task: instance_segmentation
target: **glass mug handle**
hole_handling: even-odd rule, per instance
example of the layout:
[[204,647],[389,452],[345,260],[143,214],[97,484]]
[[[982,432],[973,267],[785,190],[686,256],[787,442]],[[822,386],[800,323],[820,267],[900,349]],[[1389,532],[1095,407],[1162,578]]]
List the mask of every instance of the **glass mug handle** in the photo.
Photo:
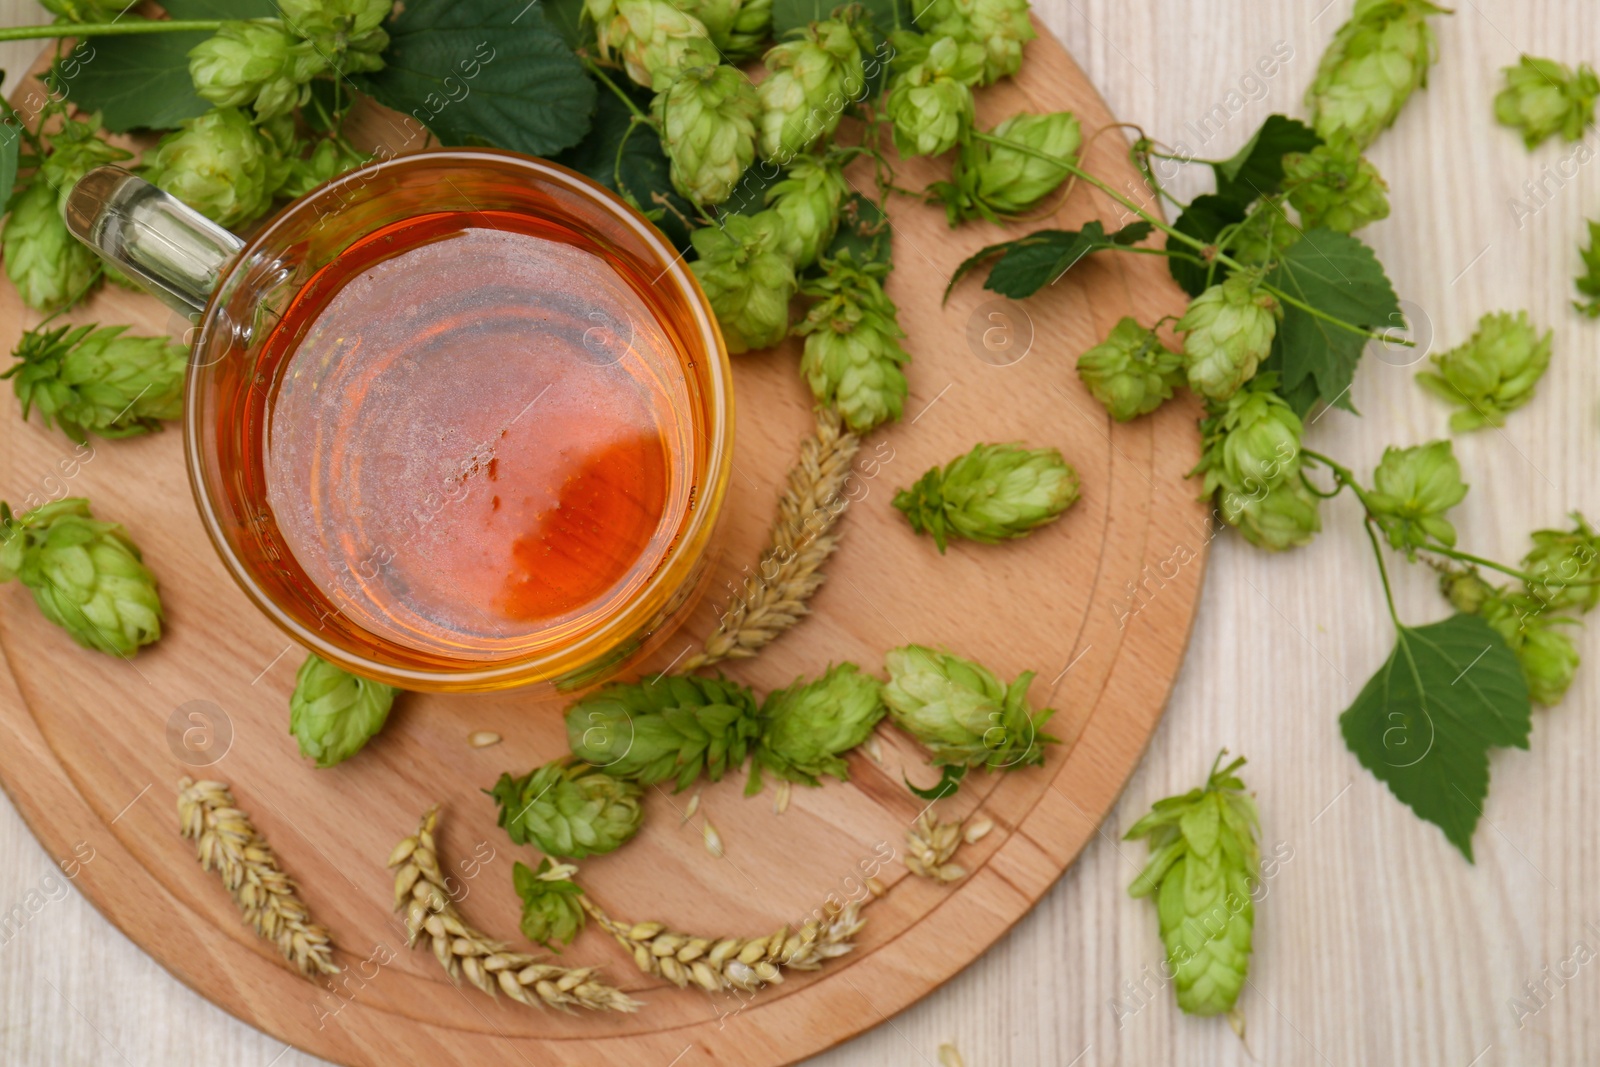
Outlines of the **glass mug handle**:
[[203,312],[222,272],[244,246],[243,241],[166,192],[117,166],[101,166],[85,174],[70,192],[63,212],[68,230],[101,257],[178,312],[194,318]]

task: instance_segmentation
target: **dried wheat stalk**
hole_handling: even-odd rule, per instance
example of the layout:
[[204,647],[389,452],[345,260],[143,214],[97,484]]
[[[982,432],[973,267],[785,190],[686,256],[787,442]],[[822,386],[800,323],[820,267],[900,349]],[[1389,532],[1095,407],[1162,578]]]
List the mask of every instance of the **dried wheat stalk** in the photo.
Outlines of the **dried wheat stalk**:
[[333,946],[327,928],[311,920],[308,906],[297,896],[297,885],[282,869],[271,847],[239,808],[225,783],[214,781],[196,782],[186,776],[180,781],[177,802],[180,834],[196,841],[196,852],[204,870],[218,870],[224,885],[237,904],[245,921],[261,936],[275,942],[281,952],[303,975],[336,974],[341,968],[332,959]]
[[529,954],[507,950],[507,944],[492,938],[466,923],[449,895],[440,866],[433,832],[439,819],[436,805],[423,816],[416,834],[401,841],[390,855],[387,866],[396,869],[395,908],[404,911],[410,947],[426,935],[437,959],[454,980],[464,973],[469,982],[491,996],[502,990],[515,1001],[530,1005],[545,1004],[565,1011],[575,1006],[597,1011],[635,1012],[641,1004],[597,978],[598,968],[569,968],[551,964]]
[[[614,920],[585,894],[579,901],[592,918],[630,952],[641,971],[666,979],[683,989],[692,984],[712,994],[731,989],[749,992],[783,981],[782,969],[817,970],[827,961],[852,951],[851,939],[865,926],[859,910],[870,898],[825,906],[822,917],[809,920],[792,932],[788,925],[763,938],[706,938],[671,932],[660,922],[627,923]],[[874,898],[885,891],[873,878],[866,881]]]
[[956,881],[968,872],[960,865],[950,862],[963,840],[961,822],[941,822],[930,808],[924,811],[906,832],[907,851],[903,860],[910,873],[944,884]]
[[780,500],[778,517],[755,572],[746,577],[741,591],[699,653],[685,661],[679,669],[687,672],[728,659],[749,658],[809,613],[805,603],[825,579],[819,569],[837,547],[839,538],[832,530],[850,503],[843,490],[861,439],[845,429],[837,413],[819,407],[814,434],[803,441],[799,459],[789,473],[787,489]]

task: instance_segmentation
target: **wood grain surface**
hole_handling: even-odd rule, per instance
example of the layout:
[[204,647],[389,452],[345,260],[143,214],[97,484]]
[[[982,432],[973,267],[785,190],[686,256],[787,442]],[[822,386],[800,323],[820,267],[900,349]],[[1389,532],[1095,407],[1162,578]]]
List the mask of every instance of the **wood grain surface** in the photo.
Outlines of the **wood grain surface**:
[[[1531,752],[1498,752],[1473,867],[1359,767],[1339,742],[1335,718],[1387,653],[1391,635],[1367,549],[1347,500],[1326,511],[1326,530],[1310,549],[1270,558],[1225,535],[1214,544],[1193,642],[1164,720],[1122,799],[1075,865],[1011,933],[943,988],[854,1041],[811,1061],[824,1067],[932,1066],[940,1041],[955,1041],[970,1067],[1269,1064],[1570,1065],[1593,1063],[1600,1040],[1600,981],[1593,962],[1574,966],[1574,943],[1600,948],[1600,861],[1591,830],[1600,809],[1594,663],[1586,664],[1563,707],[1536,713]],[[1523,308],[1556,331],[1556,356],[1539,396],[1504,428],[1457,444],[1472,492],[1457,513],[1466,544],[1500,558],[1521,554],[1529,528],[1557,523],[1571,506],[1600,512],[1593,462],[1600,448],[1596,328],[1568,308],[1584,215],[1600,215],[1600,172],[1553,143],[1530,155],[1490,118],[1498,71],[1521,51],[1594,62],[1600,13],[1583,0],[1468,0],[1439,25],[1441,59],[1429,85],[1370,153],[1390,182],[1394,217],[1365,231],[1414,312],[1446,347],[1461,341],[1484,311]],[[0,816],[0,912],[38,898],[47,903],[0,948],[0,1062],[24,1064],[302,1065],[316,1061],[235,1020],[185,988],[99,916],[8,808]],[[1345,0],[1118,3],[1111,0],[1039,0],[1037,8],[1120,117],[1205,156],[1229,155],[1272,110],[1296,112],[1319,53],[1351,5]],[[1220,1021],[1183,1018],[1155,976],[1161,952],[1150,905],[1125,896],[1144,851],[1116,840],[1153,799],[1193,785],[1223,743],[1252,758],[1245,774],[1263,806],[1266,845],[1289,853],[1257,914],[1257,952],[1242,1006],[1250,1022],[1248,1051]],[[1352,393],[1363,418],[1333,412],[1311,427],[1308,443],[1361,469],[1374,463],[1386,443],[1411,444],[1442,434],[1446,413],[1411,382],[1411,369],[1366,361]],[[1405,571],[1398,592],[1403,614],[1420,622],[1445,613],[1425,574]],[[12,25],[42,20],[34,4],[7,0],[0,9]],[[10,69],[26,68],[33,45],[0,51]],[[1178,191],[1203,191],[1203,175],[1186,174]],[[1586,658],[1600,657],[1593,634],[1580,635]],[[856,1007],[877,1020],[870,988]],[[1541,1003],[1528,1000],[1525,982],[1542,984]],[[7,736],[7,759],[28,754]]]

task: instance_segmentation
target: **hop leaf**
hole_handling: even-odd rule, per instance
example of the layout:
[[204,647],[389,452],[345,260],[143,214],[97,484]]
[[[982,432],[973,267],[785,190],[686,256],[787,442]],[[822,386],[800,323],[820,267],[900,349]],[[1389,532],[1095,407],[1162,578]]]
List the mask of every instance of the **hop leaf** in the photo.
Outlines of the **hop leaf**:
[[259,121],[286,115],[309,100],[311,79],[327,68],[327,62],[310,41],[302,41],[275,19],[226,22],[218,32],[189,51],[189,71],[197,94],[219,108],[253,107]]
[[1184,381],[1182,358],[1161,344],[1154,331],[1141,327],[1132,317],[1123,317],[1105,340],[1087,351],[1077,361],[1078,374],[1093,395],[1117,421],[1124,422],[1153,411],[1173,396],[1173,389]]
[[939,650],[913,645],[889,651],[884,660],[890,678],[881,695],[892,721],[931,751],[934,765],[972,767],[983,766],[992,771],[1044,763],[1044,745],[1058,741],[1041,730],[1054,710],[1031,711],[1026,697],[1034,672],[1024,672],[1008,688],[991,671],[972,661]]
[[755,118],[761,107],[749,79],[735,68],[723,65],[688,69],[655,97],[651,109],[661,129],[662,147],[671,162],[671,179],[679,192],[700,205],[715,205],[726,200],[755,157]]
[[930,532],[942,554],[948,537],[952,535],[988,544],[1024,536],[1037,527],[1055,519],[1079,498],[1079,476],[1055,448],[1028,449],[1019,444],[979,444],[970,452],[950,462],[942,471],[935,466],[910,488],[899,490],[893,502],[918,534]]
[[776,345],[789,330],[788,306],[797,286],[793,264],[781,249],[781,218],[771,209],[752,216],[728,215],[717,225],[696,229],[690,237],[698,257],[691,265],[721,325],[729,351],[735,354]]
[[823,261],[824,274],[807,282],[801,292],[818,300],[795,331],[806,339],[800,368],[817,400],[838,412],[852,431],[862,433],[900,416],[908,387],[900,366],[911,358],[898,343],[905,335],[897,323],[897,309],[881,288],[880,279],[888,272],[887,264],[872,263],[860,268],[847,248],[837,258]]
[[221,225],[237,227],[264,214],[288,171],[277,146],[260,132],[243,112],[235,108],[219,108],[183,122],[179,129],[166,134],[147,155],[143,166],[147,179]]
[[1302,226],[1307,229],[1323,228],[1348,234],[1370,223],[1388,217],[1390,209],[1386,193],[1387,186],[1377,169],[1347,142],[1336,146],[1321,145],[1306,153],[1292,153],[1285,156],[1283,162],[1289,200],[1300,214]]
[[1232,1011],[1246,979],[1252,949],[1254,909],[1253,890],[1259,861],[1257,808],[1235,773],[1245,762],[1242,757],[1219,769],[1224,750],[1218,757],[1204,787],[1161,800],[1123,836],[1128,840],[1147,838],[1152,858],[1128,889],[1134,898],[1156,896],[1160,931],[1173,975],[1178,1006],[1187,1014],[1210,1016]]
[[979,84],[988,85],[1003,77],[1015,74],[1021,66],[1022,46],[1036,37],[1030,21],[1028,0],[931,0],[915,10],[915,22],[930,38],[952,37],[961,42],[974,42],[983,49],[983,66]]
[[811,23],[797,38],[772,47],[763,60],[771,74],[756,88],[762,105],[759,146],[763,158],[785,165],[836,129],[846,107],[861,95],[865,87],[861,30],[850,18],[840,18]]
[[1425,0],[1357,0],[1352,18],[1340,28],[1321,59],[1316,77],[1307,91],[1306,101],[1315,131],[1327,144],[1347,139],[1362,150],[1392,123],[1413,91],[1426,85],[1428,66],[1433,62],[1434,38],[1426,18],[1449,11]]
[[634,836],[643,820],[639,786],[582,763],[568,764],[558,760],[537,768],[518,780],[504,773],[489,793],[500,806],[499,822],[515,844],[533,844],[548,856],[577,859],[613,851]]
[[1469,488],[1461,480],[1459,463],[1454,456],[1451,442],[1443,440],[1409,448],[1387,447],[1374,475],[1374,489],[1367,494],[1365,502],[1394,548],[1404,550],[1413,558],[1417,548],[1425,547],[1430,538],[1446,546],[1454,547],[1456,536],[1453,525],[1443,517],[1444,513],[1464,498]]
[[569,865],[553,866],[548,858],[543,858],[535,871],[519,861],[513,866],[513,886],[523,903],[520,930],[529,940],[557,952],[552,942],[571,943],[586,924],[586,914],[578,900],[583,891],[570,879],[574,869]]
[[1217,402],[1229,399],[1251,377],[1270,353],[1282,309],[1276,299],[1259,287],[1260,274],[1239,271],[1195,297],[1174,329],[1184,333],[1184,351],[1190,389]]
[[767,189],[765,203],[777,214],[779,248],[798,270],[810,266],[833,241],[840,221],[841,205],[850,190],[837,162],[803,155],[790,166],[783,179]]
[[319,768],[331,767],[351,757],[384,727],[399,689],[345,671],[311,653],[298,670],[295,689],[290,699],[290,731],[297,741],[301,755],[315,760]]
[[0,582],[20,578],[47,619],[66,630],[76,643],[90,649],[126,657],[161,637],[162,610],[155,578],[143,563],[140,551],[120,524],[94,520],[87,498],[65,498],[14,517],[6,504],[0,502]]
[[1531,534],[1534,546],[1522,560],[1522,570],[1535,579],[1527,585],[1528,593],[1551,609],[1576,608],[1586,613],[1600,603],[1600,584],[1584,584],[1600,580],[1600,537],[1580,512],[1571,514],[1575,526],[1571,530],[1541,529]]
[[765,768],[783,779],[815,786],[824,773],[845,781],[849,773],[841,754],[863,743],[886,712],[881,699],[882,685],[876,678],[861,673],[854,664],[846,663],[830,668],[821,678],[770,693],[761,710],[762,728],[746,793],[752,795],[761,789],[761,770]]
[[164,338],[128,336],[123,327],[64,326],[47,332],[36,329],[25,332],[12,356],[20,361],[0,376],[11,379],[25,419],[36,406],[46,425],[57,424],[72,440],[83,443],[91,432],[110,439],[143,434],[159,427],[160,421],[182,418],[183,387],[188,351]]
[[672,779],[680,792],[702,776],[714,782],[744,763],[749,747],[760,733],[756,700],[748,688],[720,678],[658,675],[634,684],[615,684],[573,703],[566,712],[568,743],[573,756],[618,777],[649,785]]
[[976,42],[959,42],[953,37],[943,36],[922,48],[922,58],[891,79],[885,110],[893,125],[895,145],[902,156],[938,155],[955,146],[961,134],[971,125],[974,104],[971,86],[983,74],[984,48]]
[[773,0],[674,0],[676,6],[699,19],[706,27],[712,42],[729,63],[738,64],[759,55],[763,44],[771,34],[773,11]]
[[1550,360],[1552,332],[1547,330],[1541,338],[1525,311],[1512,314],[1502,312],[1483,315],[1474,334],[1464,345],[1429,358],[1438,371],[1421,371],[1416,378],[1426,389],[1462,408],[1451,415],[1450,426],[1453,432],[1463,432],[1487,426],[1503,427],[1506,414],[1528,403]]
[[1568,141],[1578,141],[1595,119],[1595,102],[1600,93],[1600,79],[1589,65],[1581,64],[1576,72],[1555,60],[1522,55],[1517,65],[1504,68],[1506,87],[1495,97],[1495,118],[1503,125],[1521,130],[1526,147],[1531,150],[1549,137],[1558,134]]

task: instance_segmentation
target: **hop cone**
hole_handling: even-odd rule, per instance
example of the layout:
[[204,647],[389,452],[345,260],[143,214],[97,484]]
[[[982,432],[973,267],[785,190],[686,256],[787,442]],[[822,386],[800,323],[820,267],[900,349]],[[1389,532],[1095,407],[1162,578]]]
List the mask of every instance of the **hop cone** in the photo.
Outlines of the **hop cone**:
[[1245,218],[1226,235],[1226,250],[1231,257],[1245,266],[1265,268],[1279,259],[1284,252],[1298,242],[1303,232],[1292,223],[1282,209],[1264,200],[1258,201]]
[[931,0],[916,10],[915,18],[917,25],[933,38],[947,36],[982,46],[984,54],[980,84],[987,85],[1017,72],[1021,65],[1022,45],[1038,36],[1029,21],[1029,0]]
[[1234,772],[1246,762],[1242,757],[1219,770],[1220,754],[1203,788],[1161,800],[1125,834],[1125,839],[1148,838],[1151,860],[1129,887],[1131,897],[1156,896],[1160,932],[1170,965],[1180,1009],[1189,1014],[1209,1016],[1232,1011],[1247,976],[1251,952],[1254,912],[1252,895],[1259,861],[1257,808]]
[[327,768],[350,758],[383,728],[399,690],[345,671],[311,653],[298,670],[295,690],[290,699],[290,731],[297,741],[301,755],[315,760],[318,768]]
[[1034,672],[1024,672],[1008,688],[983,666],[955,655],[912,644],[886,653],[885,665],[890,677],[881,694],[891,720],[931,751],[934,765],[975,767],[984,766],[994,771],[1039,764],[1044,762],[1044,745],[1058,740],[1041,731],[1054,709],[1031,711],[1026,697]]
[[761,708],[761,733],[746,794],[760,792],[763,767],[784,779],[816,786],[824,773],[845,781],[849,772],[841,754],[863,743],[885,712],[881,698],[882,684],[875,678],[861,673],[854,664],[846,663],[833,667],[815,681],[772,692]]
[[179,129],[167,133],[147,155],[144,166],[147,179],[221,225],[234,227],[253,220],[266,212],[283,177],[284,166],[273,144],[261,134],[242,111],[234,108],[219,108],[183,122]]
[[393,8],[392,0],[278,0],[276,5],[284,20],[298,36],[306,38],[316,53],[325,58],[334,71],[340,73],[373,72],[384,68],[382,54],[389,44],[389,35],[380,27]]
[[1464,498],[1468,488],[1461,480],[1459,464],[1454,456],[1451,442],[1442,440],[1409,448],[1387,447],[1374,474],[1374,489],[1367,494],[1366,502],[1393,547],[1414,556],[1415,550],[1426,545],[1430,538],[1449,547],[1456,543],[1454,526],[1443,517],[1444,513]]
[[902,156],[937,155],[949,150],[972,121],[974,104],[970,85],[977,81],[983,70],[983,47],[975,42],[958,42],[955,38],[946,36],[938,39],[925,49],[923,58],[892,78],[885,108],[893,127],[896,147]]
[[[589,0],[590,12],[596,18],[600,51],[603,58],[608,58],[614,53],[619,56],[631,80],[656,92],[666,89],[682,72],[695,67],[715,67],[722,59],[699,19],[677,8],[668,0],[616,0],[610,4]],[[601,17],[596,10],[608,12]]]
[[1249,543],[1269,551],[1281,551],[1309,543],[1321,529],[1318,499],[1297,476],[1269,490],[1259,484],[1249,487],[1235,485],[1225,480],[1220,482],[1217,499],[1221,516],[1225,522],[1237,528]]
[[1530,698],[1542,705],[1553,706],[1559,703],[1572,682],[1580,662],[1580,657],[1571,639],[1554,627],[1574,623],[1571,619],[1545,614],[1543,604],[1533,597],[1484,584],[1488,591],[1475,610],[1505,641],[1517,658],[1529,690]]
[[1469,614],[1481,614],[1490,600],[1498,596],[1501,590],[1482,579],[1475,569],[1457,571],[1445,569],[1440,572],[1440,591],[1457,611]]
[[799,37],[769,49],[763,61],[771,73],[756,89],[762,106],[759,146],[763,158],[785,165],[836,129],[846,107],[864,91],[865,79],[858,29],[845,18],[811,23]]
[[559,759],[534,770],[518,780],[504,773],[490,792],[500,807],[499,823],[516,844],[533,844],[548,856],[579,859],[612,851],[633,837],[643,820],[639,786],[582,763],[568,765]]
[[823,262],[824,274],[807,282],[801,292],[818,300],[795,331],[806,338],[800,369],[817,400],[838,412],[852,431],[860,434],[900,416],[908,387],[900,366],[910,358],[899,343],[905,335],[896,321],[897,309],[881,287],[888,265],[877,263],[858,268],[848,248],[836,258]]
[[1589,246],[1580,250],[1586,273],[1575,279],[1576,288],[1587,299],[1573,302],[1574,308],[1590,318],[1600,317],[1600,223],[1590,220],[1587,224]]
[[1531,150],[1550,136],[1560,134],[1566,141],[1576,141],[1582,138],[1585,129],[1594,123],[1595,100],[1600,94],[1600,79],[1589,65],[1582,63],[1576,71],[1554,60],[1522,55],[1517,65],[1504,68],[1506,87],[1495,97],[1495,118],[1503,125],[1521,130],[1526,147]]
[[566,712],[568,741],[572,756],[618,777],[649,785],[672,779],[680,792],[702,776],[714,782],[742,765],[760,730],[756,700],[748,688],[720,678],[658,675],[634,684],[614,684],[571,705]]
[[783,179],[769,188],[766,194],[766,203],[777,215],[780,248],[798,270],[810,266],[832,242],[839,224],[841,203],[849,190],[840,168],[836,163],[810,156],[801,156],[789,167]]
[[13,356],[21,361],[0,376],[12,379],[25,419],[33,406],[38,408],[46,425],[57,424],[72,440],[82,443],[90,432],[109,439],[133,436],[158,428],[160,421],[182,418],[183,387],[188,351],[164,338],[129,337],[122,326],[102,328],[87,325],[24,333]]
[[59,309],[85,291],[94,279],[98,261],[94,253],[70,234],[59,211],[57,191],[37,173],[13,201],[0,238],[0,253],[7,274],[28,306],[43,311]]
[[1574,512],[1571,517],[1575,524],[1572,530],[1542,529],[1531,534],[1534,546],[1522,561],[1522,570],[1535,579],[1527,585],[1529,594],[1551,609],[1575,608],[1587,612],[1600,603],[1600,584],[1583,584],[1600,580],[1600,537],[1581,513]]
[[1078,475],[1055,448],[1029,450],[1019,444],[979,444],[970,452],[950,462],[942,471],[934,466],[913,486],[898,492],[892,503],[906,515],[915,533],[931,533],[942,554],[948,535],[990,544],[1022,536],[1057,517],[1078,499]]
[[555,940],[569,945],[585,925],[586,915],[578,899],[582,891],[570,878],[573,868],[568,865],[553,867],[549,858],[542,858],[536,871],[517,861],[513,868],[513,887],[523,903],[520,927],[523,935],[533,942],[553,950]]
[[64,209],[73,187],[87,172],[101,165],[131,158],[131,153],[108,144],[100,135],[98,113],[85,120],[67,119],[55,134],[49,136],[50,151],[41,164],[40,171],[46,183],[56,191],[58,211]]
[[1428,67],[1433,60],[1434,38],[1426,18],[1449,11],[1425,0],[1357,0],[1352,18],[1340,28],[1323,56],[1305,100],[1316,132],[1327,143],[1350,140],[1359,151],[1371,143],[1377,135],[1393,123],[1412,91],[1426,85]]
[[1174,329],[1184,333],[1184,349],[1189,387],[1214,402],[1226,400],[1254,375],[1260,363],[1268,357],[1282,310],[1275,298],[1258,288],[1259,274],[1239,271],[1195,297]]
[[797,286],[793,264],[781,249],[781,219],[770,209],[752,216],[728,215],[719,224],[696,229],[690,236],[698,256],[691,266],[716,315],[730,353],[770,347],[780,342],[789,330],[788,306]]
[[1451,431],[1463,432],[1487,426],[1503,427],[1506,414],[1531,401],[1535,386],[1547,369],[1551,355],[1551,330],[1541,337],[1525,312],[1503,313],[1485,314],[1472,338],[1457,348],[1429,357],[1436,370],[1420,372],[1416,380],[1428,390],[1461,408],[1450,416]]
[[1289,153],[1283,160],[1290,202],[1298,210],[1304,229],[1320,227],[1349,234],[1370,223],[1388,217],[1390,208],[1386,193],[1387,186],[1375,167],[1348,144],[1337,146],[1319,146],[1308,153]]
[[126,657],[161,636],[162,609],[154,576],[143,564],[141,553],[121,525],[93,519],[87,498],[66,498],[13,517],[8,506],[0,502],[0,582],[19,577],[46,618],[65,629],[75,641],[86,648]]
[[698,19],[705,25],[712,42],[728,63],[737,64],[756,57],[770,34],[772,21],[772,0],[673,0],[677,7]]
[[275,18],[225,23],[219,31],[189,51],[189,71],[197,94],[218,108],[252,107],[260,121],[287,114],[309,100],[311,78],[325,70],[328,63],[309,41],[301,41]]
[[1202,425],[1203,458],[1192,473],[1205,475],[1202,494],[1208,496],[1224,485],[1236,491],[1263,493],[1295,478],[1300,469],[1302,422],[1290,406],[1275,393],[1276,374],[1262,374],[1222,405],[1215,406]]
[[678,191],[699,205],[714,205],[725,201],[755,157],[755,119],[760,109],[755,90],[746,75],[729,65],[689,69],[653,98],[652,112],[660,126],[663,149],[671,161],[671,178]]
[[[1024,213],[1058,188],[1068,175],[1067,170],[1035,155],[987,142],[974,142],[978,148],[978,161],[973,169],[975,177],[975,198],[982,212],[1011,215]],[[1042,114],[1020,113],[1004,121],[992,131],[993,136],[1017,142],[1045,156],[1074,161],[1081,143],[1080,124],[1069,111]]]
[[1142,327],[1132,317],[1123,317],[1112,330],[1106,340],[1086,351],[1077,361],[1077,373],[1093,395],[1117,421],[1125,422],[1153,411],[1173,396],[1173,389],[1184,381],[1182,358],[1162,345],[1153,331]]
[[323,184],[372,161],[373,157],[360,153],[339,139],[325,138],[318,141],[309,156],[289,161],[286,178],[278,194],[291,199],[304,196]]

